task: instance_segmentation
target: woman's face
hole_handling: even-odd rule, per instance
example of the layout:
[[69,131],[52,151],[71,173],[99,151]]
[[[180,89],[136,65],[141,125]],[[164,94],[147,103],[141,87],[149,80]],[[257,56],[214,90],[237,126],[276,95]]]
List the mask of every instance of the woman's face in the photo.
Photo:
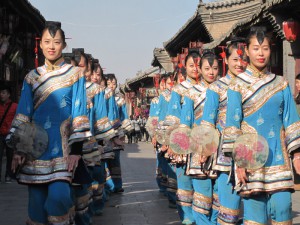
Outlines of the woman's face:
[[166,80],[166,89],[171,90],[173,82],[172,81],[170,77],[169,76]]
[[217,78],[219,70],[218,65],[218,61],[216,60],[215,59],[211,67],[207,59],[204,59],[202,63],[201,72],[203,78],[206,82],[210,83],[214,82]]
[[181,72],[179,72],[177,76],[177,81],[176,81],[178,84],[186,80],[185,79],[185,78]]
[[78,67],[80,67],[85,76],[86,80],[89,81],[90,81],[90,73],[87,73],[87,70],[88,66],[86,60],[86,58],[85,57],[81,55],[80,60],[78,64]]
[[162,79],[160,82],[160,86],[159,87],[161,91],[164,91],[166,87],[166,84],[165,79]]
[[[195,64],[193,57],[189,57],[186,64],[186,70],[187,76],[193,79],[195,79],[199,77],[199,73],[200,69],[199,66],[197,66]],[[198,65],[198,62],[197,64]]]
[[43,54],[47,60],[48,59],[51,62],[55,62],[57,59],[61,57],[63,49],[65,48],[65,44],[62,38],[61,33],[60,31],[57,31],[54,38],[51,36],[48,30],[49,29],[45,30],[42,36],[40,43],[40,47],[42,50]]
[[117,84],[115,79],[111,80],[107,80],[107,87],[108,87],[114,91],[116,90]]
[[298,79],[296,79],[295,82],[296,88],[299,93],[300,91],[300,80]]
[[93,73],[91,76],[91,82],[95,83],[100,84],[100,83],[102,79],[101,69],[98,67],[97,68]]
[[250,65],[256,68],[257,70],[262,71],[268,65],[270,58],[271,53],[270,44],[267,38],[265,38],[262,44],[259,44],[258,40],[257,40],[256,36],[255,36],[250,39],[250,43],[248,48],[246,48],[246,53],[249,58],[250,62]]
[[232,74],[236,76],[241,73],[245,71],[246,67],[246,64],[242,63],[241,64],[240,58],[237,52],[237,49],[232,49],[232,51],[231,55],[227,58],[225,58],[225,61],[228,66],[228,69],[231,73]]

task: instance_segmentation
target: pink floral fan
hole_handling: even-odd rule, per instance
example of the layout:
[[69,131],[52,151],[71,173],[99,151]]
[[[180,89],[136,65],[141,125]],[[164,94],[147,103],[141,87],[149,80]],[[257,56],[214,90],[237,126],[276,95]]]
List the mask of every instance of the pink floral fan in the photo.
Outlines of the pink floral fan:
[[156,117],[150,117],[147,122],[146,127],[147,130],[150,136],[153,137],[156,129],[157,129],[158,125],[158,118]]
[[216,152],[218,148],[219,144],[219,133],[215,128],[208,126],[204,125],[200,125],[193,128],[191,132],[191,148],[193,152],[204,156],[210,156]]
[[234,145],[233,152],[233,158],[238,167],[254,170],[258,169],[264,166],[268,158],[269,152],[269,147],[267,142],[264,137],[261,136],[257,134],[244,134],[237,138],[237,139]]
[[161,129],[157,130],[156,135],[156,140],[161,144],[165,145],[169,145],[170,143],[170,136],[173,130],[175,130],[178,126],[179,125],[174,125],[172,126],[162,127]]
[[191,153],[190,142],[190,137],[191,129],[186,127],[185,128],[181,127],[178,128],[174,130],[173,130],[170,136],[170,147],[174,153],[181,154],[187,154]]

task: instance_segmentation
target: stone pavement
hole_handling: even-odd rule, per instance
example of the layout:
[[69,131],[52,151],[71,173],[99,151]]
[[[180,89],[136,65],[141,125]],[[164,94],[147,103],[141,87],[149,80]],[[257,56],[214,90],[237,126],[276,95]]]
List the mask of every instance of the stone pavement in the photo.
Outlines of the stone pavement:
[[[155,156],[151,144],[141,142],[137,144],[127,145],[125,151],[121,153],[123,178],[125,192],[121,194],[116,194],[112,195],[106,205],[102,216],[94,217],[94,224],[99,225],[177,225],[181,224],[178,218],[176,210],[168,208],[168,202],[164,196],[159,193],[155,179]],[[16,183],[9,184],[1,183],[0,186],[0,225],[24,225],[27,217],[27,187]],[[294,219],[293,224],[300,225],[300,191],[293,193],[293,209]]]

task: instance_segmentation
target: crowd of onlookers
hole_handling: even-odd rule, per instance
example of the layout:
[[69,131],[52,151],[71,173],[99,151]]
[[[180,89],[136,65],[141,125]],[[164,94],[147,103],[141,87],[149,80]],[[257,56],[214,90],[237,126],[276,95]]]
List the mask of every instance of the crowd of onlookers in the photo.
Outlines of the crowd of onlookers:
[[149,134],[146,129],[145,127],[147,120],[147,119],[144,115],[143,117],[139,116],[131,115],[130,118],[131,124],[134,129],[130,132],[127,133],[128,144],[134,143],[138,143],[138,141],[144,141],[148,142],[149,140]]

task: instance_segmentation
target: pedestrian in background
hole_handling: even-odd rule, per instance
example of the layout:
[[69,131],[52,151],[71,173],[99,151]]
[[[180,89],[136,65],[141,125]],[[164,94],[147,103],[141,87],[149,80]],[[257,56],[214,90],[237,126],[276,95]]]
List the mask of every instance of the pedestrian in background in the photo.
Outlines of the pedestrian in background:
[[138,116],[134,116],[134,119],[132,120],[135,132],[134,139],[135,137],[135,143],[138,143],[139,139],[141,142],[141,130],[139,121],[137,117]]
[[2,158],[4,154],[5,149],[6,151],[6,162],[5,181],[6,183],[10,183],[13,177],[13,174],[11,169],[11,165],[13,153],[13,149],[10,148],[6,145],[5,138],[9,131],[11,124],[16,112],[17,106],[17,104],[13,102],[10,98],[11,94],[11,90],[9,86],[5,85],[1,85],[0,88],[0,180],[1,182],[2,168]]

